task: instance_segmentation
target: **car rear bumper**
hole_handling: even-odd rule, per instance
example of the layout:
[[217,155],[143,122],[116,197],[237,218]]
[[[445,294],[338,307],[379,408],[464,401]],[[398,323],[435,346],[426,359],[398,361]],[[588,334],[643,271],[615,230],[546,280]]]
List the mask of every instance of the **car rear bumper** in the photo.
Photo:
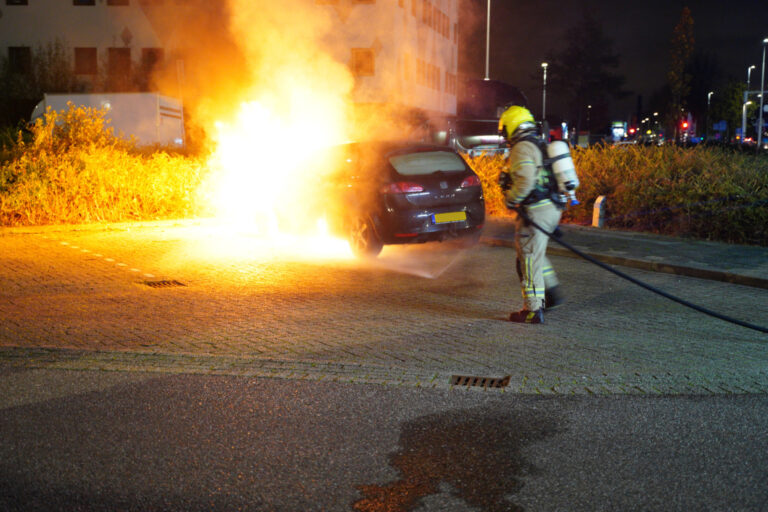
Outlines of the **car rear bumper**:
[[[409,243],[416,243],[430,241],[438,241],[477,234],[481,231],[485,221],[485,213],[484,204],[457,209],[449,207],[437,209],[423,210],[410,210],[385,214],[381,219],[379,234],[384,244]],[[455,214],[463,211],[465,220],[454,220]]]

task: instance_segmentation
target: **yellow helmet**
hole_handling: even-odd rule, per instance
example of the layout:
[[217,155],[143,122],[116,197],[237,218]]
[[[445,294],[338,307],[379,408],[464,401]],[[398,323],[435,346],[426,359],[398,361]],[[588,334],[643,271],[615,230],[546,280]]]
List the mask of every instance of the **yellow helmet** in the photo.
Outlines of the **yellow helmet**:
[[498,128],[499,132],[508,140],[512,138],[516,131],[520,130],[530,130],[535,129],[535,120],[531,113],[525,108],[517,105],[513,105],[506,109],[502,114],[500,118]]

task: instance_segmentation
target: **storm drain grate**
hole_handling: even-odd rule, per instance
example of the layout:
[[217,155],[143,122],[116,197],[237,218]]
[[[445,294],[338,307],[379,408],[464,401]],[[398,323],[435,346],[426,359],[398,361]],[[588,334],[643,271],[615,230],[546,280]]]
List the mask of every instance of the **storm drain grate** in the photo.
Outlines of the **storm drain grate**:
[[182,287],[186,285],[176,280],[155,280],[153,281],[144,281],[143,284],[150,287],[155,288],[161,288]]
[[510,382],[511,376],[507,376],[500,378],[473,376],[467,376],[453,375],[451,378],[451,385],[458,386],[467,386],[489,388],[503,388],[508,386]]

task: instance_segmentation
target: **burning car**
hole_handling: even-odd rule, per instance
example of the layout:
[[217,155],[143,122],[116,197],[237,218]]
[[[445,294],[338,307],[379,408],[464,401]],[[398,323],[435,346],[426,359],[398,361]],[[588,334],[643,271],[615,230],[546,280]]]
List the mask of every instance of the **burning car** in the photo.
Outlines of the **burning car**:
[[361,256],[376,257],[385,244],[403,244],[452,240],[473,243],[478,239],[485,220],[484,197],[479,177],[454,150],[448,147],[408,142],[361,142],[336,146],[331,153],[330,172],[325,184],[329,190],[322,194],[328,203],[324,206],[331,230],[347,238],[354,253]]

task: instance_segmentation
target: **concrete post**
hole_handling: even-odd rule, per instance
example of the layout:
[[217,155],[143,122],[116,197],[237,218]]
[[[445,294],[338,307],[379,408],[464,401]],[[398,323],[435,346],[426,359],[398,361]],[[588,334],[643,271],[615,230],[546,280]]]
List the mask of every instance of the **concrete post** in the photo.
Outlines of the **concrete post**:
[[602,228],[604,225],[605,207],[606,197],[602,195],[596,199],[594,204],[593,213],[592,226],[595,227]]

